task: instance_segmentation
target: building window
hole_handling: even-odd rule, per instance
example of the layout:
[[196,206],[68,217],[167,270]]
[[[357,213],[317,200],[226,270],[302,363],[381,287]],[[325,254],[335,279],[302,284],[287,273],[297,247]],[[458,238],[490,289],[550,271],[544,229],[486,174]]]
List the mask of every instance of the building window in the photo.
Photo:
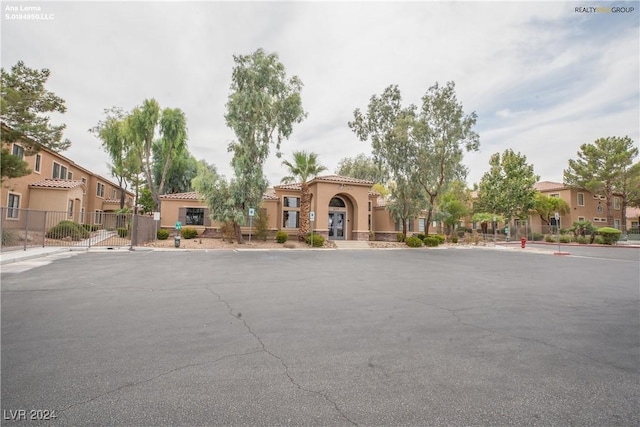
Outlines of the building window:
[[[413,218],[410,218],[406,220],[407,230],[407,232],[413,232],[414,226],[413,228],[414,222]],[[402,228],[402,224],[400,220],[399,220],[395,222],[395,231],[399,231],[399,232],[403,231]]]
[[102,224],[102,222],[103,212],[100,210],[96,210],[94,214],[94,224]]
[[35,157],[34,171],[37,173],[40,173],[41,171],[41,158],[42,158],[40,154],[36,154]]
[[18,219],[19,215],[20,195],[12,193],[9,193],[8,196],[7,214],[7,218]]
[[368,203],[368,211],[371,212],[372,210],[372,203],[370,200]]
[[419,218],[419,223],[418,221],[419,228],[418,232],[420,233],[424,233],[425,229],[426,218]]
[[22,160],[24,157],[24,149],[22,146],[15,144],[13,144],[12,152],[13,156],[17,157]]
[[579,222],[583,222],[585,221],[585,217],[580,217],[579,215],[578,220]]
[[577,205],[580,206],[584,206],[584,193],[577,193]]
[[71,199],[69,199],[68,204],[68,217],[71,218],[73,217],[73,209],[74,201]]
[[285,210],[284,212],[283,210],[283,228],[298,228],[299,226],[299,213],[300,212],[296,211]]
[[53,169],[52,178],[55,179],[67,179],[67,171],[68,173],[67,167],[61,165],[61,164],[54,162],[53,165]]
[[68,180],[72,180],[73,178],[73,173],[70,171],[69,170],[67,177]]
[[368,230],[371,231],[372,229],[372,217],[370,213],[368,216]]
[[554,193],[549,195],[551,196],[549,197],[553,197],[558,198],[560,196],[559,193]]
[[84,184],[88,183],[87,182],[87,179],[84,177],[82,177],[81,180],[83,183]]
[[603,212],[603,208],[601,203],[599,203],[597,207],[597,211],[598,213],[602,213]]
[[614,219],[614,228],[618,229],[619,231],[620,227],[620,220],[618,219]]
[[298,208],[300,207],[300,198],[296,197],[284,197],[283,204],[285,207]]
[[204,208],[186,208],[185,221],[186,225],[193,225],[204,226]]
[[618,197],[614,197],[613,199],[614,209],[619,210],[620,210],[620,198]]
[[334,197],[330,200],[329,207],[338,207],[345,208],[346,206],[344,200],[338,197]]
[[105,185],[101,183],[97,183],[97,190],[96,195],[99,197],[104,198],[105,190]]

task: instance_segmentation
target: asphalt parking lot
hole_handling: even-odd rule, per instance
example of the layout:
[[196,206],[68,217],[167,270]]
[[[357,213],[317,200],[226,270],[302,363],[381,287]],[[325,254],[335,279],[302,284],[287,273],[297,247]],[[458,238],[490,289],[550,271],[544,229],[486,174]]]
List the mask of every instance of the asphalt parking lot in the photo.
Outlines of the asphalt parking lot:
[[149,251],[66,254],[50,263],[23,268],[3,268],[1,301],[2,423],[8,425],[482,425],[639,425],[640,301],[639,249],[624,249],[616,256],[557,256],[505,250],[453,249],[449,250],[287,251]]

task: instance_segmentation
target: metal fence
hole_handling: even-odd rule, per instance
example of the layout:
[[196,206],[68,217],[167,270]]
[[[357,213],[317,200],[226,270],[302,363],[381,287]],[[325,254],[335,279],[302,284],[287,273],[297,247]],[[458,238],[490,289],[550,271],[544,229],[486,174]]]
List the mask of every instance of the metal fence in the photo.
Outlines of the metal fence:
[[1,251],[16,250],[25,250],[30,247],[60,246],[65,247],[123,247],[140,245],[155,239],[156,235],[156,224],[152,217],[139,215],[116,213],[95,212],[87,213],[74,213],[55,211],[43,211],[0,207],[0,231],[2,239]]

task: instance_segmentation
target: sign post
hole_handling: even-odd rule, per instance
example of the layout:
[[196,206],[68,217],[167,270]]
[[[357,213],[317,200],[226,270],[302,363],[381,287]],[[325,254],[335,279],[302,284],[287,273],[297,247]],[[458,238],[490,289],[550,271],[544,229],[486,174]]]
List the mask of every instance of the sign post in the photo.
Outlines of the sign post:
[[555,212],[554,216],[557,233],[558,245],[558,253],[562,252],[561,251],[560,246],[560,241],[559,234],[560,236],[559,229],[559,224],[560,216],[558,212]]
[[311,230],[310,241],[311,247],[314,247],[313,232],[313,223],[315,219],[315,213],[314,211],[310,211],[309,215],[310,223],[310,232]]
[[250,222],[249,227],[249,243],[251,243],[252,225],[252,220],[255,214],[255,209],[253,208],[249,208],[249,218]]
[[182,225],[181,221],[177,221],[175,224],[175,228],[177,232],[178,232],[174,238],[174,245],[176,248],[180,247],[180,238],[181,240],[180,232]]

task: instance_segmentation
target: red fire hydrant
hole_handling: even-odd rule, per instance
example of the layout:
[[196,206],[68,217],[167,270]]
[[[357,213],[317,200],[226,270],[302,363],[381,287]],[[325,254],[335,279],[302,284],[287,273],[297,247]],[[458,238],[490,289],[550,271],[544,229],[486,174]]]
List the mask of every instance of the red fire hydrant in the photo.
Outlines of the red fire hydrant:
[[521,237],[520,242],[521,240],[521,248],[525,248],[526,244],[526,239],[525,237]]

